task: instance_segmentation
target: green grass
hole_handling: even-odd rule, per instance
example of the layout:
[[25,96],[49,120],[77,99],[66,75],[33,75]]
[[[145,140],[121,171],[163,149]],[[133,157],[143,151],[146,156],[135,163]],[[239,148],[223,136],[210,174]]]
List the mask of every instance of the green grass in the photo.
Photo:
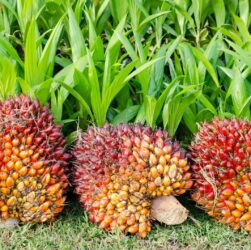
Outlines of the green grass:
[[173,249],[185,250],[196,249],[200,250],[207,249],[251,249],[251,243],[250,238],[246,232],[234,232],[230,229],[210,218],[202,211],[190,205],[188,207],[191,212],[193,219],[189,218],[186,222],[181,225],[173,226],[166,226],[156,223],[154,225],[151,232],[147,238],[143,240],[133,236],[121,236],[118,234],[110,234],[101,230],[96,226],[89,223],[86,214],[84,214],[76,201],[70,201],[64,212],[60,216],[56,222],[50,225],[45,224],[30,226],[21,226],[15,229],[5,230],[0,230],[0,249],[6,250],[13,249],[23,250],[36,249],[50,249],[57,250],[87,249],[96,250],[101,249],[103,250],[114,249],[118,250],[123,249],[138,249],[142,250],[147,249]]

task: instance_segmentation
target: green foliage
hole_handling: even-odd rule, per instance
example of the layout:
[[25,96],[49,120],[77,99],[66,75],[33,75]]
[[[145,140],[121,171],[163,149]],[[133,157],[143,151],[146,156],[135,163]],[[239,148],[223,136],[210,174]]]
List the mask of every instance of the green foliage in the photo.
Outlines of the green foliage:
[[[169,130],[170,134],[180,136],[186,127],[185,134],[194,133],[197,129],[196,123],[210,119],[214,116],[227,117],[235,116],[250,119],[251,90],[250,79],[250,51],[251,37],[249,31],[250,26],[249,1],[244,0],[218,1],[183,0],[149,1],[145,0],[129,1],[120,1],[106,0],[98,1],[76,0],[72,1],[52,0],[27,1],[21,0],[0,0],[0,56],[4,59],[9,58],[8,62],[11,74],[1,77],[1,84],[15,81],[15,89],[2,90],[2,99],[19,91],[39,98],[42,103],[50,102],[56,121],[65,124],[66,130],[69,134],[76,129],[76,120],[78,119],[80,127],[85,128],[91,122],[101,126],[106,122],[116,123],[123,122],[138,122],[147,123],[152,127],[161,126]],[[5,72],[3,66],[0,72]]]
[[8,96],[13,96],[15,95],[16,87],[16,73],[14,65],[7,59],[5,58],[1,58],[0,61],[0,98],[1,100],[5,100]]

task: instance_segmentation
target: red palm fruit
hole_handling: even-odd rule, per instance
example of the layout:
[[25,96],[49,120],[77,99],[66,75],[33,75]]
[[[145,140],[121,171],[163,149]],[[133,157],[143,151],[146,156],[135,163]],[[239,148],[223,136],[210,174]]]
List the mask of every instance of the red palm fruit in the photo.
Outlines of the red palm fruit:
[[[34,100],[24,95],[8,99],[0,103],[0,178],[3,182],[0,191],[0,197],[1,201],[0,208],[0,218],[5,220],[9,218],[15,218],[23,223],[52,221],[55,217],[63,208],[65,198],[64,194],[68,184],[65,168],[70,155],[65,152],[65,140],[61,132],[61,126],[53,123],[53,116],[50,114],[48,106],[41,106],[38,100]],[[52,171],[55,163],[59,166],[56,171]],[[53,184],[49,181],[53,179]]]
[[190,147],[191,151],[191,155],[194,162],[192,166],[194,183],[194,191],[192,195],[193,199],[200,204],[202,208],[206,210],[209,215],[214,217],[221,222],[229,225],[235,230],[240,228],[247,229],[251,222],[249,207],[251,203],[251,169],[249,163],[250,159],[251,127],[251,123],[247,121],[234,118],[230,120],[216,118],[211,122],[207,122],[203,123]]
[[[178,142],[172,142],[167,131],[157,130],[153,130],[140,124],[131,125],[125,124],[121,124],[117,126],[107,125],[101,128],[89,127],[87,131],[79,134],[74,150],[74,154],[76,159],[76,165],[74,169],[74,176],[75,192],[79,195],[81,203],[90,214],[90,219],[97,218],[93,220],[106,230],[112,230],[116,228],[126,233],[136,234],[141,237],[145,237],[150,230],[151,208],[151,199],[157,196],[175,195],[179,195],[185,192],[192,184],[188,173],[189,169],[185,151],[181,149]],[[110,223],[105,220],[106,216],[114,220]],[[101,218],[100,214],[105,215]]]

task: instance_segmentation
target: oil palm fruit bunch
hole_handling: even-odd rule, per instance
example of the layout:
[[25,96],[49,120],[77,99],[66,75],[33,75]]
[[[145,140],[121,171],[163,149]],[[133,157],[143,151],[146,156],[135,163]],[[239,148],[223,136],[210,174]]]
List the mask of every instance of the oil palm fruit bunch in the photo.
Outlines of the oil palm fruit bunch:
[[70,155],[65,152],[65,140],[61,132],[61,125],[53,124],[53,115],[49,112],[49,107],[40,105],[39,101],[22,94],[22,95],[13,98],[9,98],[4,101],[0,102],[0,219],[4,221],[10,218],[14,218],[23,223],[52,221],[59,212],[61,212],[64,206],[65,198],[64,194],[68,184],[67,177],[65,173],[65,169]]
[[127,124],[122,124],[114,126],[108,124],[101,128],[97,127],[89,127],[86,132],[80,132],[74,149],[74,155],[76,159],[76,166],[74,170],[74,174],[75,192],[80,196],[80,201],[89,213],[91,221],[99,224],[101,228],[108,230],[117,229],[124,233],[136,234],[140,237],[144,238],[150,230],[151,212],[152,199],[156,197],[172,195],[181,195],[192,186],[191,175],[187,161],[186,153],[180,146],[178,142],[173,142],[169,136],[167,131],[163,131],[159,129],[153,130],[140,124],[131,125]]
[[206,210],[209,215],[214,217],[219,221],[230,226],[236,230],[242,228],[251,232],[251,141],[251,123],[247,121],[234,118],[230,120],[216,118],[211,122],[207,122],[203,123],[195,137],[194,141],[191,145],[191,155],[194,161],[192,168],[194,172],[193,177],[195,179],[194,190],[192,197],[202,208]]

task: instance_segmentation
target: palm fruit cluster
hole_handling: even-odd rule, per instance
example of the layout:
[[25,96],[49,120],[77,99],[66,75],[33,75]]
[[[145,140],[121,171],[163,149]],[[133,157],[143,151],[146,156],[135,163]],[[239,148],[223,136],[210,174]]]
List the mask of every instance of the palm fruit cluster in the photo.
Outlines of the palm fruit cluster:
[[51,221],[63,208],[65,200],[64,193],[68,184],[67,177],[65,173],[65,169],[70,155],[65,152],[65,140],[61,132],[61,125],[57,125],[53,124],[53,115],[49,113],[49,106],[41,106],[38,100],[33,100],[25,95],[21,95],[16,97],[8,99],[0,103],[0,219],[5,220],[10,218],[14,218],[23,223],[32,222],[40,222]]
[[195,139],[191,146],[191,155],[194,161],[192,168],[194,172],[193,177],[195,179],[194,190],[192,198],[206,210],[209,215],[214,217],[219,221],[230,226],[236,230],[242,228],[251,232],[251,141],[251,123],[247,121],[234,118],[231,120],[215,118],[212,122],[205,122],[200,128],[199,132],[195,135]]
[[74,173],[75,192],[79,195],[80,201],[89,213],[91,221],[99,224],[101,228],[108,230],[116,229],[124,233],[136,234],[140,237],[144,238],[151,229],[150,221],[151,219],[151,200],[155,197],[173,195],[181,195],[192,186],[191,175],[185,152],[180,146],[178,142],[172,142],[167,131],[163,131],[159,129],[153,130],[140,124],[131,125],[125,124],[121,124],[117,126],[107,125],[101,128],[89,127],[87,131],[79,134],[74,151],[76,162]]

